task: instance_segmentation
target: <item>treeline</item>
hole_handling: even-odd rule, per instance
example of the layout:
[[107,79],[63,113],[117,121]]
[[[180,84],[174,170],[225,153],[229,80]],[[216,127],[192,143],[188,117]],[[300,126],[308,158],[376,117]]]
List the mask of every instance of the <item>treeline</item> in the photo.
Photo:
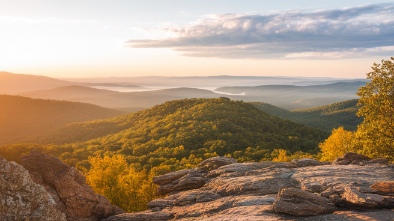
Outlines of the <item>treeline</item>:
[[363,118],[357,116],[357,112],[359,108],[357,105],[358,101],[357,99],[345,101],[334,103],[334,104],[317,107],[298,110],[288,111],[269,104],[256,102],[252,104],[257,107],[257,108],[275,116],[293,121],[302,124],[322,130],[329,132],[333,129],[341,126],[345,128],[346,130],[355,131],[358,125],[362,122]]

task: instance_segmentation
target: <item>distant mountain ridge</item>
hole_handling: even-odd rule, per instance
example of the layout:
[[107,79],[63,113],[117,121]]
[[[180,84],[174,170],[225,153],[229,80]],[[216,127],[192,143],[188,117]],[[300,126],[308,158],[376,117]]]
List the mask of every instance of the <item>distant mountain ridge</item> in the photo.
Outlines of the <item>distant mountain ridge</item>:
[[0,94],[5,94],[14,95],[23,92],[48,89],[65,86],[75,84],[70,82],[43,76],[30,75],[20,74],[15,74],[7,72],[0,72]]

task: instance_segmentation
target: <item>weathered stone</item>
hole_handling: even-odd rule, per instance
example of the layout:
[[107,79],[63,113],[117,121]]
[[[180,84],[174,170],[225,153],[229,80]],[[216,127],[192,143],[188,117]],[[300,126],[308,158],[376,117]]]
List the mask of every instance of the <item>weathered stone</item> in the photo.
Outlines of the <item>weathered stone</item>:
[[334,212],[336,208],[335,206],[329,199],[317,196],[309,192],[294,188],[283,188],[278,194],[277,198],[273,204],[273,209],[277,212],[289,214],[297,216],[309,216],[313,215],[326,214]]
[[167,207],[171,207],[175,205],[175,201],[174,200],[160,199],[156,199],[151,201],[148,203],[148,208],[152,209],[153,210],[162,210],[162,209]]
[[387,194],[394,194],[394,181],[383,181],[379,182],[376,182],[372,185],[369,187],[372,189],[378,192],[378,193]]
[[198,166],[200,168],[205,169],[208,171],[214,170],[226,165],[232,164],[238,162],[234,159],[232,158],[217,156],[219,157],[215,157],[207,159],[201,162]]
[[300,159],[295,159],[290,162],[294,164],[298,167],[315,166],[321,165],[324,164],[316,160],[308,158],[304,158]]
[[277,193],[281,188],[286,187],[292,187],[295,185],[291,182],[290,178],[294,171],[292,169],[280,168],[278,169],[267,169],[264,174],[259,175],[255,175],[236,177],[227,177],[223,176],[213,179],[206,184],[205,187],[223,196],[233,195],[248,194],[260,195],[273,194]]
[[85,183],[85,179],[75,168],[69,167],[58,159],[54,157],[36,152],[32,152],[31,154],[22,157],[21,161],[23,166],[30,171],[30,174],[34,181],[44,186],[47,191],[53,196],[58,208],[66,214],[68,220],[75,220],[92,221],[99,220],[106,217],[123,212],[122,210],[111,205],[107,199],[95,193],[90,186]]
[[316,182],[313,182],[309,183],[302,183],[301,189],[307,191],[314,193],[321,193],[324,189],[324,188],[320,183]]
[[237,177],[239,176],[250,175],[257,174],[253,172],[256,171],[263,169],[270,168],[293,168],[297,167],[295,165],[290,163],[274,162],[251,162],[249,163],[236,163],[224,166],[221,167],[208,173],[207,177],[212,178],[217,177],[222,175],[229,176]]
[[199,169],[192,169],[187,171],[187,173],[183,176],[171,182],[161,186],[157,189],[157,194],[159,195],[163,195],[183,190],[197,189],[203,186],[207,180],[205,176],[206,174],[203,170]]
[[375,194],[361,193],[354,187],[346,187],[344,192],[342,196],[345,201],[350,203],[354,205],[365,207],[374,208],[376,208],[383,204],[384,198],[385,197]]
[[378,159],[372,160],[368,157],[364,155],[359,154],[352,152],[348,152],[343,156],[334,160],[333,163],[335,165],[349,165],[347,164],[362,165],[375,164],[382,163],[386,164],[389,162],[386,160]]
[[369,187],[376,182],[390,180],[394,179],[394,169],[385,165],[370,166],[350,165],[323,165],[321,166],[296,168],[298,169],[291,177],[295,183],[299,183],[301,188],[307,191],[319,193],[323,196],[332,199],[334,203],[339,203],[342,199],[342,195],[346,186],[350,185],[358,188],[363,192],[377,192]]
[[161,211],[154,212],[152,211],[142,211],[144,212],[129,213],[125,213],[108,217],[107,219],[101,220],[104,221],[165,221],[170,220],[173,216],[173,214]]
[[[394,217],[394,211],[390,210],[394,204],[394,198],[390,193],[383,194],[369,187],[376,182],[394,180],[394,166],[373,163],[369,164],[335,165],[326,165],[299,167],[292,163],[259,162],[261,163],[235,163],[219,167],[206,174],[207,169],[200,168],[183,171],[180,175],[170,174],[174,178],[171,182],[161,185],[178,185],[181,180],[191,177],[205,179],[205,185],[194,189],[174,190],[165,198],[153,200],[148,206],[154,211],[146,211],[150,214],[159,211],[169,214],[173,214],[172,220],[190,221],[245,220],[277,221],[335,221],[366,220],[370,218],[377,220],[388,220],[392,221],[391,217]],[[303,206],[307,209],[300,209],[294,213],[308,214],[331,213],[335,208],[334,204],[341,208],[332,214],[297,217],[287,214],[274,212],[273,205],[277,193],[281,187],[290,187],[301,188],[301,197],[288,197],[287,203],[295,203],[291,206]],[[351,192],[360,201],[365,198],[367,202],[374,200],[377,207],[356,206],[362,209],[373,209],[373,211],[366,212],[358,210],[352,211],[354,204],[347,201],[344,197]],[[351,188],[351,191],[346,192],[346,188]],[[291,207],[296,211],[296,207]]]
[[56,203],[44,187],[34,182],[31,178],[27,170],[14,162],[9,162],[0,156],[0,220],[11,220],[48,221],[57,220],[62,221],[66,221],[66,217],[64,213],[56,208]]
[[173,172],[163,175],[157,176],[153,178],[153,183],[157,184],[158,185],[163,185],[168,184],[184,176],[189,173],[193,169],[184,169],[186,170],[182,170]]

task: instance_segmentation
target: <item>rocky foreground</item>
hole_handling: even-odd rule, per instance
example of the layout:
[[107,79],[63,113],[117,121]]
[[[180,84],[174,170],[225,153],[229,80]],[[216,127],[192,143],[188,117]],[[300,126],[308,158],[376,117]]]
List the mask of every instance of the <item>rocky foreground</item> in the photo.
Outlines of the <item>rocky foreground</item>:
[[117,207],[110,205],[107,199],[94,193],[92,189],[85,183],[85,178],[73,168],[69,167],[56,158],[38,153],[32,153],[21,160],[23,166],[8,161],[0,157],[0,220],[25,220],[34,221],[39,220],[58,221],[133,221],[150,220],[154,221],[169,220],[263,220],[268,221],[283,220],[328,221],[361,220],[370,221],[377,220],[394,221],[394,165],[390,165],[385,159],[372,160],[365,156],[349,153],[330,164],[326,164],[310,159],[295,160],[291,163],[262,162],[258,163],[237,163],[234,159],[222,157],[211,158],[204,161],[196,168],[178,171],[153,178],[154,182],[159,185],[157,192],[164,197],[153,200],[148,204],[149,210],[136,213],[124,213]]
[[378,159],[372,160],[365,156],[352,153],[348,153],[343,158],[339,158],[329,165],[310,159],[295,160],[291,163],[262,162],[258,163],[237,163],[233,158],[217,157],[203,161],[197,168],[178,171],[153,178],[154,182],[159,185],[158,194],[166,197],[153,200],[148,205],[151,210],[135,213],[125,213],[109,217],[104,221],[177,220],[213,220],[260,220],[269,221],[280,220],[341,221],[350,220],[359,221],[363,220],[368,221],[376,220],[389,221],[394,221],[394,165],[389,165],[386,159]]
[[55,157],[35,152],[28,155],[21,158],[23,167],[14,162],[9,162],[0,156],[0,220],[3,221],[75,221],[97,221],[116,214],[122,213],[122,210],[114,206],[105,198],[99,195],[95,194],[91,187],[86,184],[85,179],[76,169],[68,166]]

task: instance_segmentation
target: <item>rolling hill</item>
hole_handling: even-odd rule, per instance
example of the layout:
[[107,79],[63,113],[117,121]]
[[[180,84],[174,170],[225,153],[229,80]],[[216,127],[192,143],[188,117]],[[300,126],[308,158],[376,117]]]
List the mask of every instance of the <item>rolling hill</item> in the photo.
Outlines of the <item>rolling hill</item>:
[[34,141],[33,137],[43,135],[68,124],[74,122],[79,122],[112,117],[120,115],[124,112],[122,112],[89,104],[64,101],[45,100],[28,98],[19,96],[4,95],[0,95],[0,145],[1,145],[30,140],[30,141]]
[[358,124],[362,122],[362,118],[357,117],[356,114],[358,110],[357,104],[357,100],[353,99],[328,105],[304,109],[290,111],[282,109],[272,105],[264,103],[253,103],[253,105],[259,109],[264,111],[270,114],[302,124],[326,131],[327,132],[331,132],[332,129],[342,126],[347,130],[351,130],[352,131],[356,130]]
[[73,85],[46,90],[33,91],[19,94],[19,95],[35,98],[61,100],[74,101],[78,102],[89,103],[110,108],[148,108],[167,101],[188,98],[217,98],[223,95],[221,95],[208,90],[192,88],[176,88],[159,90],[135,92],[120,92],[102,89],[98,89],[82,86],[77,86]]
[[19,93],[36,90],[40,90],[49,89],[75,84],[67,81],[59,80],[52,78],[41,76],[32,75],[16,74],[5,72],[0,72],[0,94],[4,94],[15,95]]
[[167,102],[146,110],[109,119],[70,124],[53,134],[45,141],[52,143],[71,143],[61,145],[57,148],[52,148],[50,152],[71,164],[85,160],[90,156],[94,156],[98,154],[121,154],[127,156],[128,163],[137,163],[149,168],[161,165],[173,165],[185,158],[204,158],[215,155],[230,155],[242,161],[257,161],[271,156],[272,151],[279,148],[287,150],[291,153],[301,151],[314,153],[318,152],[318,143],[325,139],[329,134],[319,130],[304,126],[267,114],[250,104],[239,101],[232,101],[226,98],[218,98],[214,99],[186,99]]

